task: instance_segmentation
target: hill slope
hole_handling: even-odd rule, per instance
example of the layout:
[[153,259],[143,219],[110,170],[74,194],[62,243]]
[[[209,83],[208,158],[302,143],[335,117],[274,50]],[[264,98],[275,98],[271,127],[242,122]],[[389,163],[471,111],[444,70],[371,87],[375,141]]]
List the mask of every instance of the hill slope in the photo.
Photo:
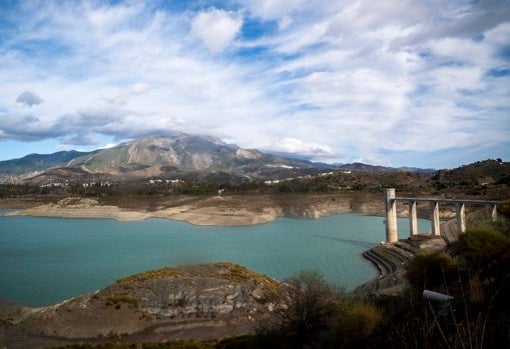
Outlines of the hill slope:
[[53,168],[61,167],[65,166],[72,160],[89,153],[72,150],[70,151],[62,151],[51,154],[36,154],[36,153],[28,155],[22,158],[3,161],[0,161],[0,177],[17,176],[40,171],[44,171]]
[[436,181],[452,184],[481,185],[497,183],[502,184],[508,184],[510,172],[510,162],[504,162],[499,159],[498,160],[488,159],[489,160],[480,161],[449,170],[439,170],[433,178]]

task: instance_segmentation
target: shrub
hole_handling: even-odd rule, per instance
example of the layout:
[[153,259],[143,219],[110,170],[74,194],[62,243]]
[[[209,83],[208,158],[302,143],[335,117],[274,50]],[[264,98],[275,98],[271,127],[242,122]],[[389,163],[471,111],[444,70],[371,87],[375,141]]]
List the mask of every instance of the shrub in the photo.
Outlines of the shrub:
[[505,200],[499,207],[498,205],[498,210],[497,208],[498,213],[508,219],[510,219],[510,200]]
[[457,277],[457,262],[450,254],[440,251],[442,252],[421,253],[414,256],[405,267],[405,273],[407,281],[413,290],[420,292],[428,288],[434,289],[443,286],[453,280]]
[[289,285],[289,297],[286,306],[277,316],[275,323],[266,324],[263,331],[269,346],[278,343],[279,347],[289,347],[293,348],[310,346],[313,342],[313,347],[320,347],[321,340],[329,340],[328,335],[334,327],[335,320],[341,311],[342,307],[343,292],[326,282],[323,278],[321,273],[314,271],[302,271],[287,281]]
[[347,319],[350,324],[350,335],[355,336],[367,337],[373,333],[382,320],[383,316],[381,311],[373,305],[368,303],[359,303],[354,305],[347,315]]
[[479,227],[468,229],[465,234],[460,235],[458,241],[451,245],[452,252],[460,257],[464,267],[471,272],[478,273],[481,280],[491,283],[497,283],[502,282],[507,278],[510,271],[510,238],[507,237],[490,227]]
[[364,301],[358,302],[351,305],[345,313],[338,317],[336,327],[336,334],[339,343],[339,347],[356,348],[363,348],[378,347],[380,344],[378,339],[380,335],[378,331],[383,322],[383,313],[381,309],[370,303]]

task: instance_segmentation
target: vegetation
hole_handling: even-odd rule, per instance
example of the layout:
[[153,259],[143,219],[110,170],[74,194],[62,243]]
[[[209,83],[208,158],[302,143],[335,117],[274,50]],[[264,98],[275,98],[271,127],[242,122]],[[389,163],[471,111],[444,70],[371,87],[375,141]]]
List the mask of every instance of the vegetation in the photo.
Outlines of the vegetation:
[[76,344],[54,347],[51,349],[211,349],[217,347],[212,343],[207,343],[194,341],[190,340],[186,341],[180,340],[176,341],[161,343],[154,343],[132,344],[113,343],[95,344]]
[[[398,296],[370,296],[362,298],[353,298],[348,294],[332,292],[332,287],[324,283],[317,274],[302,273],[290,281],[294,290],[288,307],[277,324],[253,339],[256,347],[270,346],[283,343],[280,347],[295,348],[299,347],[320,348],[340,347],[347,348],[440,348],[501,348],[510,346],[510,306],[506,298],[510,293],[510,237],[508,232],[501,231],[499,227],[508,225],[508,202],[499,210],[503,217],[495,224],[470,229],[444,251],[416,255],[406,267],[407,288]],[[424,288],[454,297],[450,302],[435,302],[424,299],[422,295]]]
[[406,277],[410,286],[415,290],[422,291],[425,289],[435,289],[441,286],[446,280],[450,281],[456,278],[458,267],[456,259],[449,254],[441,251],[442,252],[426,252],[415,255],[413,259],[406,267]]
[[127,295],[114,295],[112,296],[107,298],[106,305],[119,305],[124,303],[134,307],[137,308],[138,306],[138,301],[134,298],[131,297]]
[[285,308],[278,312],[273,322],[269,322],[263,330],[262,339],[269,344],[274,344],[279,343],[281,348],[292,348],[302,346],[316,345],[322,342],[323,338],[327,339],[330,331],[335,321],[337,314],[341,311],[343,294],[331,285],[325,282],[320,273],[313,271],[305,271],[288,280],[290,291],[289,300]]
[[432,176],[420,173],[399,171],[389,172],[335,171],[321,174],[314,172],[309,175],[296,175],[292,178],[264,183],[260,180],[250,180],[245,176],[238,176],[219,171],[206,174],[198,172],[191,172],[161,175],[163,177],[123,180],[120,176],[116,181],[111,176],[96,174],[92,176],[78,169],[69,169],[61,173],[60,169],[55,169],[45,183],[32,180],[31,184],[0,184],[0,198],[9,198],[38,197],[43,199],[57,195],[69,195],[99,198],[108,203],[118,203],[127,197],[137,199],[143,198],[150,200],[159,197],[182,195],[217,195],[219,189],[226,194],[312,194],[380,193],[381,188],[393,187],[402,195],[410,194],[421,195],[455,196],[500,199],[510,196],[510,163],[490,159],[450,170],[441,170]]

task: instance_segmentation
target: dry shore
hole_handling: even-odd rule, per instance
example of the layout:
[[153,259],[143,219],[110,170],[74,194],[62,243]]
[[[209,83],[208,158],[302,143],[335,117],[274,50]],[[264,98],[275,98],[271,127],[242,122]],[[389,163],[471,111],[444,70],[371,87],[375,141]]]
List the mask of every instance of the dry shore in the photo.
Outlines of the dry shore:
[[267,196],[223,196],[201,197],[182,197],[164,201],[160,201],[155,205],[145,207],[141,205],[112,205],[104,204],[95,199],[76,197],[70,197],[62,199],[55,203],[46,203],[0,214],[4,216],[31,216],[73,218],[98,218],[113,219],[121,221],[134,221],[152,218],[160,218],[184,221],[196,225],[235,226],[259,224],[271,222],[279,217],[316,218],[336,214],[355,212],[366,214],[381,214],[383,205],[372,200],[364,200],[327,195],[310,195],[312,196],[286,198]]

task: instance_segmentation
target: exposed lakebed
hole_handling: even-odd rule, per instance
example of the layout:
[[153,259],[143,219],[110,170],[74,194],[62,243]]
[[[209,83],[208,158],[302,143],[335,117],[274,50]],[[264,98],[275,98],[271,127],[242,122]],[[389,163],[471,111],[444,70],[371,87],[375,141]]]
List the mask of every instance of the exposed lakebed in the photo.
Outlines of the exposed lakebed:
[[[266,224],[236,227],[194,226],[184,222],[162,219],[151,219],[133,222],[122,222],[106,219],[73,219],[30,217],[0,217],[0,298],[35,306],[49,305],[85,293],[105,287],[121,277],[151,269],[185,264],[224,261],[233,261],[261,273],[282,280],[301,270],[320,270],[327,280],[351,289],[376,276],[374,269],[360,254],[385,239],[383,217],[366,216],[354,214],[342,214],[312,220],[281,218]],[[406,218],[399,221],[399,233],[406,236],[408,230]],[[428,220],[419,220],[421,231],[429,229]]]

